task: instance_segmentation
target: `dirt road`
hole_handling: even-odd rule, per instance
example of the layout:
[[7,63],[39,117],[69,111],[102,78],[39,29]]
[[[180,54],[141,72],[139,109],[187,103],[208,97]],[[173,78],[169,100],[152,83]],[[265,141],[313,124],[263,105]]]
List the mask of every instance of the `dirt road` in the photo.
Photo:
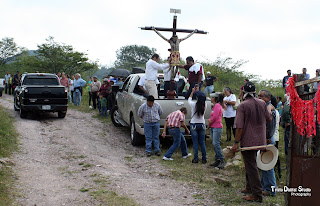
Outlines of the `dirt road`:
[[68,109],[67,116],[63,119],[58,119],[56,114],[49,114],[36,118],[20,119],[18,112],[13,111],[13,96],[3,95],[0,99],[0,104],[8,109],[16,121],[16,129],[20,135],[19,140],[21,150],[14,155],[12,160],[16,165],[14,169],[17,176],[16,184],[18,200],[18,204],[23,205],[51,206],[56,205],[101,205],[100,201],[94,198],[91,194],[100,190],[114,191],[118,194],[134,199],[139,205],[195,205],[197,201],[193,196],[195,189],[185,184],[175,181],[168,177],[169,171],[160,164],[157,157],[147,158],[144,154],[144,147],[132,147],[129,141],[129,133],[115,127],[111,124],[104,124],[90,114]]

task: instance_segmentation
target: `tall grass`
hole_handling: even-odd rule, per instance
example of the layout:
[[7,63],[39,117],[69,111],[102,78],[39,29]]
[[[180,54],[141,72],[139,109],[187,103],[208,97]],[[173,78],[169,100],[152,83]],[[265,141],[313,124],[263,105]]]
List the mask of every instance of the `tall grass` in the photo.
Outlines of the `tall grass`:
[[[0,108],[0,121],[1,119],[0,128],[0,159],[10,157],[10,156],[13,152],[17,150],[18,146],[17,145],[17,132],[15,131],[13,118],[9,115],[7,111],[1,105]],[[0,169],[0,205],[11,205],[14,201],[13,196],[13,192],[14,175],[12,170],[11,167],[10,167],[6,165],[2,165]]]

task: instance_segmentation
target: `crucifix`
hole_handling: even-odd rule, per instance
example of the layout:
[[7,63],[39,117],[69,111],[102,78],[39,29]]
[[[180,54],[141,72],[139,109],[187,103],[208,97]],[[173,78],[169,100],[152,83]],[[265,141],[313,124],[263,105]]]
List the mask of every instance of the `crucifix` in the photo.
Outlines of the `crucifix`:
[[[180,63],[180,59],[179,46],[180,42],[185,40],[190,37],[194,34],[196,33],[201,34],[207,34],[207,32],[195,29],[196,30],[181,29],[177,29],[177,15],[175,14],[181,14],[181,10],[177,9],[170,9],[170,13],[174,13],[173,20],[173,28],[168,28],[152,27],[154,26],[148,27],[141,27],[142,30],[152,30],[158,34],[159,36],[170,44],[170,68],[171,72],[170,89],[167,94],[169,100],[170,99],[174,99],[175,97],[175,90],[174,92],[175,84],[174,79],[178,71],[177,65],[181,64]],[[172,38],[168,39],[162,35],[159,31],[167,31],[172,32]],[[179,32],[190,33],[184,38],[178,39],[177,32]]]

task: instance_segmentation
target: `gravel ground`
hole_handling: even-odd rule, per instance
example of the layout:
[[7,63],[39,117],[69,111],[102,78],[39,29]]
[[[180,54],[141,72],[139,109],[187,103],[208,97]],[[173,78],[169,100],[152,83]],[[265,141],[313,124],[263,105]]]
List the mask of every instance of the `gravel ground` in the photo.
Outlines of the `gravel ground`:
[[[5,94],[0,98],[0,104],[9,110],[16,122],[16,129],[19,133],[20,151],[13,155],[12,160],[15,164],[14,170],[17,176],[16,187],[18,205],[34,205],[40,206],[69,205],[100,205],[101,203],[90,195],[91,192],[102,188],[95,180],[102,177],[108,182],[103,186],[103,190],[110,190],[134,200],[141,205],[164,205],[168,206],[189,205],[196,205],[198,201],[192,197],[197,190],[186,184],[172,180],[169,176],[170,172],[159,163],[158,157],[148,158],[144,156],[144,147],[132,147],[129,141],[129,132],[115,127],[111,124],[104,124],[90,114],[69,109],[64,119],[57,118],[57,114],[47,114],[34,118],[20,119],[19,114],[13,110],[13,97]],[[80,192],[80,188],[89,189],[88,192]]]

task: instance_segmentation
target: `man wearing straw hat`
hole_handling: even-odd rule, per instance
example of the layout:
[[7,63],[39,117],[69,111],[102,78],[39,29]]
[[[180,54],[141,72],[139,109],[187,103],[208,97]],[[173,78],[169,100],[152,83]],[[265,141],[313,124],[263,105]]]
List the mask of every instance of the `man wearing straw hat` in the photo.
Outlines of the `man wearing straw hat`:
[[[244,94],[243,98],[244,100],[238,107],[234,125],[236,129],[235,141],[231,151],[238,152],[239,142],[241,145],[241,147],[245,147],[258,146],[266,145],[266,122],[272,120],[272,112],[271,114],[272,107],[267,107],[266,103],[259,99],[255,98],[255,85],[251,82],[247,82],[244,87]],[[260,181],[259,172],[256,161],[257,151],[255,150],[246,150],[241,152],[243,157],[245,166],[246,174],[246,188],[242,192],[249,195],[242,197],[242,198],[248,201],[262,202],[262,186]]]

